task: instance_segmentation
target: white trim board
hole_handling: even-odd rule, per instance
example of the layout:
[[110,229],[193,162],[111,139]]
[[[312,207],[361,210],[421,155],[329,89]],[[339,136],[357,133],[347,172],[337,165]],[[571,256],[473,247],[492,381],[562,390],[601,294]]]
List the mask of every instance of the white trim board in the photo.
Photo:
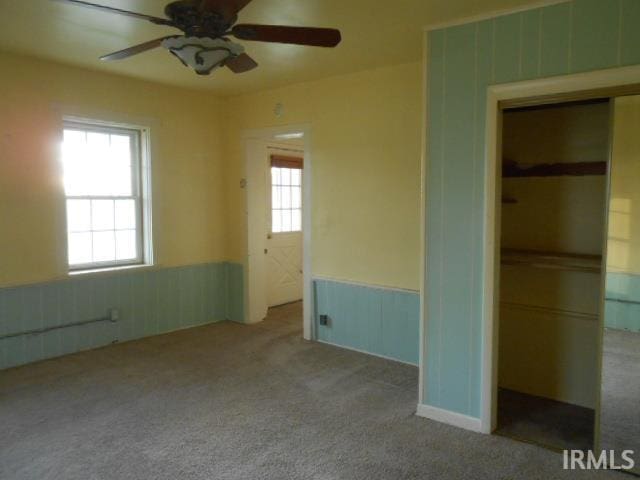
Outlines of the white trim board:
[[481,420],[477,418],[427,405],[423,404],[417,404],[416,415],[460,428],[476,432],[481,432]]
[[500,191],[499,170],[501,145],[502,119],[499,103],[503,100],[510,100],[566,94],[603,88],[609,88],[637,84],[640,77],[640,65],[625,67],[613,68],[577,74],[490,86],[487,90],[485,148],[485,195],[484,200],[485,210],[483,230],[484,281],[483,287],[482,339],[481,418],[481,432],[489,434],[496,428],[497,396],[497,382],[499,298],[499,276],[500,244],[498,231],[500,219]]

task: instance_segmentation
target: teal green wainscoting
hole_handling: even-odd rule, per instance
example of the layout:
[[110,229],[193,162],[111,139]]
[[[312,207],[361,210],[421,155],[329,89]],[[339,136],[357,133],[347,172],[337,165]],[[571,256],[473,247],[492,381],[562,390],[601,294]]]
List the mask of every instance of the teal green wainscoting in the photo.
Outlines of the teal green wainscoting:
[[0,340],[0,369],[121,342],[228,319],[243,321],[242,265],[221,262],[191,266],[151,269],[142,271],[126,270],[90,276],[79,275],[70,279],[40,284],[0,289],[0,336],[105,317],[110,309],[119,309],[119,321],[113,322],[107,321],[54,330],[44,333],[17,336]]
[[627,274],[623,273],[607,273],[606,280],[605,319],[604,318],[605,327],[636,332],[640,332],[640,275]]
[[427,405],[479,418],[482,366],[483,222],[486,213],[484,202],[486,92],[488,85],[574,73],[640,63],[640,4],[639,0],[575,0],[568,2],[430,32],[428,40],[429,56],[428,72],[429,174],[426,180],[427,203],[427,265],[426,302],[427,310],[424,400]]
[[[345,283],[337,281],[316,279],[314,284],[316,340],[408,363],[417,365],[419,357],[419,292]],[[326,326],[320,325],[320,315],[328,315],[330,323]]]

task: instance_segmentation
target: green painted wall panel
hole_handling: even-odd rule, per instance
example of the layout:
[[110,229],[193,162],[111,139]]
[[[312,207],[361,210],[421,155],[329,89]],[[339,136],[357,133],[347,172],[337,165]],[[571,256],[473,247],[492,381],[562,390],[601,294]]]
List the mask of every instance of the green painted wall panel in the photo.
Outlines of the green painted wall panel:
[[640,276],[631,274],[621,273],[607,273],[606,279],[605,316],[604,322],[606,327],[616,329],[621,329],[636,332],[640,332]]
[[522,27],[523,19],[522,14],[518,14],[503,16],[494,20],[495,36],[495,62],[494,73],[495,83],[502,83],[511,82],[517,80],[521,77],[522,64],[520,55],[523,41],[522,34]]
[[[640,22],[640,1],[614,0],[613,10],[620,3],[623,21],[616,28],[612,13],[602,11],[603,5],[595,5],[593,0],[576,0],[571,2],[535,9],[520,14],[429,32],[428,99],[428,171],[426,187],[427,234],[426,245],[427,266],[426,303],[427,310],[424,397],[427,404],[478,418],[481,410],[480,400],[482,373],[482,310],[484,282],[483,223],[486,212],[484,201],[486,89],[488,85],[515,78],[529,79],[569,73],[571,63],[577,68],[608,68],[640,62],[640,44],[637,26]],[[586,41],[583,30],[591,24],[598,35]],[[620,40],[618,55],[612,55],[611,38]],[[633,314],[619,313],[620,321],[628,326]],[[591,48],[596,54],[593,59],[586,59],[583,48]],[[513,59],[514,45],[519,45],[517,62]],[[620,311],[620,306],[607,306],[611,310]],[[512,66],[517,63],[519,67],[518,76]]]
[[541,9],[540,13],[541,17],[541,47],[540,76],[543,77],[566,74],[569,73],[569,56],[571,24],[571,13],[572,5],[570,2],[551,6]]
[[620,61],[622,65],[634,65],[640,63],[640,49],[636,46],[640,45],[640,2],[637,0],[621,0],[621,21],[620,44]]
[[[417,365],[419,353],[419,296],[417,292],[402,291],[324,280],[315,280],[313,290],[315,297],[315,328],[318,340],[329,343]],[[329,326],[320,325],[319,318],[321,314],[329,316]]]
[[431,34],[429,40],[429,63],[428,76],[429,128],[428,132],[430,153],[426,178],[429,183],[426,193],[427,197],[426,213],[430,228],[434,228],[434,234],[429,237],[430,247],[427,251],[427,262],[433,281],[426,295],[427,320],[429,324],[429,330],[432,334],[426,337],[426,349],[429,353],[431,361],[426,364],[428,384],[425,389],[433,404],[439,403],[440,362],[441,310],[441,296],[442,292],[440,278],[442,267],[442,214],[443,210],[442,193],[442,177],[444,164],[441,160],[444,154],[443,148],[444,91],[445,81],[444,77],[445,39],[444,31],[436,31]]
[[590,71],[609,67],[618,63],[620,24],[620,0],[579,0],[574,3],[572,15],[571,72],[577,72]]
[[463,25],[446,31],[445,68],[445,109],[443,139],[443,156],[448,160],[443,164],[442,189],[457,200],[448,205],[447,212],[442,218],[443,245],[442,250],[444,268],[441,274],[441,287],[442,315],[448,321],[441,323],[442,330],[440,360],[450,374],[440,377],[439,388],[440,402],[450,406],[457,411],[468,411],[468,386],[456,380],[461,376],[468,377],[471,359],[469,350],[456,351],[452,344],[460,342],[469,343],[471,313],[470,296],[472,281],[468,273],[467,265],[471,260],[472,242],[473,178],[469,173],[470,164],[473,160],[475,127],[473,120],[475,116],[476,72],[475,62],[476,46],[476,25]]
[[228,263],[226,266],[226,275],[227,279],[226,284],[227,289],[226,294],[226,318],[229,320],[239,322],[244,322],[244,267],[241,265],[232,263]]
[[74,277],[68,280],[13,288],[0,289],[0,336],[9,334],[107,316],[108,309],[116,308],[120,309],[120,320],[66,328],[45,333],[0,339],[0,369],[120,342],[199,325],[228,318],[243,322],[243,265],[223,263],[209,264],[142,271],[124,271],[97,277]]
[[541,52],[541,11],[537,9],[523,12],[522,14],[521,50],[522,54],[521,59],[521,78],[526,79],[537,78],[540,74]]

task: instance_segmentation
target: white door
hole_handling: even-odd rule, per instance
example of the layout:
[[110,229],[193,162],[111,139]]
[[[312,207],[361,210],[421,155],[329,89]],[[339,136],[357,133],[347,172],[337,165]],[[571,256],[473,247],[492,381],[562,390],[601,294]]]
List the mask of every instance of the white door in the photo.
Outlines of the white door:
[[302,296],[302,235],[300,231],[293,233],[280,233],[272,234],[267,243],[268,284],[267,289],[268,304],[270,307],[301,300]]
[[267,234],[267,300],[270,307],[301,300],[303,295],[302,246],[302,202],[302,158],[279,155],[271,155],[270,162],[271,171],[269,177],[269,196],[267,204],[269,205],[269,230]]

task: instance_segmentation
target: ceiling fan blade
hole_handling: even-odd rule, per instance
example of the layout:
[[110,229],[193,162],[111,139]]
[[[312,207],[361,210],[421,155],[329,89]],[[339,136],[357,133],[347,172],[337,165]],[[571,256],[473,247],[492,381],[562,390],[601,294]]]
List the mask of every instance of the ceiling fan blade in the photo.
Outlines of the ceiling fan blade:
[[129,11],[113,7],[95,4],[80,0],[54,0],[54,1],[85,7],[107,12],[123,15],[135,18],[149,21],[155,24],[173,26],[173,22],[167,19],[165,19]]
[[334,47],[340,43],[341,39],[341,35],[340,30],[324,28],[300,27],[280,26],[247,24],[238,24],[233,27],[231,32],[235,37],[243,40],[269,42],[312,46],[327,47]]
[[235,73],[243,73],[251,70],[257,67],[259,65],[250,56],[244,53],[232,59],[226,61],[225,64],[229,69]]
[[238,12],[239,12],[248,4],[253,0],[201,0],[200,7],[200,11],[215,12],[220,13],[226,20],[230,20],[234,18]]
[[111,61],[124,59],[132,56],[161,46],[163,40],[169,38],[173,38],[173,36],[169,36],[156,39],[140,44],[115,52],[100,57],[100,60],[107,61]]

